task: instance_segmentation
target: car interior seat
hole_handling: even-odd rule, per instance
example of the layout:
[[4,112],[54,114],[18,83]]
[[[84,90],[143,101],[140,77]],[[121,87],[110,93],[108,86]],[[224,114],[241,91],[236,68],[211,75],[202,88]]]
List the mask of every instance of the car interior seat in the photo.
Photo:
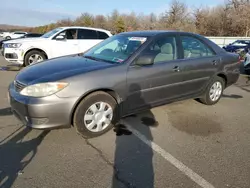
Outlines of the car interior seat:
[[171,43],[167,43],[161,46],[161,50],[159,54],[157,54],[154,60],[154,63],[166,61],[174,60],[174,58],[173,47]]

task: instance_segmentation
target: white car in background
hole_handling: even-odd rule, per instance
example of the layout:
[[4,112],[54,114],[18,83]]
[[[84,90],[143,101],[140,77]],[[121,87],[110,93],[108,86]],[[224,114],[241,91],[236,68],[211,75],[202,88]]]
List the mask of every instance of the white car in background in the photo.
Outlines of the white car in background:
[[8,41],[4,42],[3,49],[3,54],[6,60],[9,62],[25,66],[48,59],[54,58],[62,56],[71,55],[81,53],[87,50],[103,40],[112,36],[111,32],[103,29],[92,28],[88,27],[60,27],[46,33],[38,38],[20,39]]
[[4,32],[0,32],[0,37],[2,38],[4,36]]
[[11,32],[0,32],[0,37],[5,39],[6,36],[11,34],[9,33]]
[[27,35],[27,32],[17,31],[16,32],[6,33],[5,33],[3,37],[6,39],[14,39],[19,38],[25,35],[26,33]]

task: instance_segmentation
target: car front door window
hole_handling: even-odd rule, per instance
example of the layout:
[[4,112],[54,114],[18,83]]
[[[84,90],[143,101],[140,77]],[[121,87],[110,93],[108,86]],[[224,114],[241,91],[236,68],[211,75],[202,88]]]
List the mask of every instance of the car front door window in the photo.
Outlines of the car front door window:
[[153,59],[153,63],[155,64],[167,62],[171,61],[176,60],[178,56],[177,54],[178,50],[177,49],[176,38],[174,37],[163,37],[151,43],[141,54],[141,56],[148,55],[146,56],[151,56]]
[[77,39],[77,30],[75,29],[67,29],[69,30],[65,30],[59,34],[57,35],[62,36],[64,36],[66,38],[64,39],[71,40]]

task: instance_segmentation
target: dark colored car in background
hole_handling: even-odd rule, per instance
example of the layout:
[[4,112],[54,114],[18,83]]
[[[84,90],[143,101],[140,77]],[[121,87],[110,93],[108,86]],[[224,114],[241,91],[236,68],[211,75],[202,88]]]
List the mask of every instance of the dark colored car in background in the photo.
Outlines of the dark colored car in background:
[[36,33],[29,33],[27,34],[26,34],[21,37],[13,39],[6,39],[0,40],[0,51],[2,48],[3,42],[13,40],[25,38],[31,38],[40,37],[44,34]]
[[28,66],[19,72],[9,87],[9,98],[13,113],[27,126],[38,129],[49,129],[74,126],[83,137],[93,137],[101,135],[109,130],[123,117],[170,102],[192,98],[198,99],[206,105],[216,104],[220,99],[225,88],[233,84],[238,80],[240,70],[239,55],[227,52],[211,41],[202,36],[190,33],[171,31],[138,31],[118,34],[105,40],[82,54],[61,57],[48,60]]
[[223,49],[224,49],[228,52],[237,53],[241,55],[242,56],[243,56],[249,51],[250,47],[250,40],[236,40],[236,41],[228,45],[223,47]]

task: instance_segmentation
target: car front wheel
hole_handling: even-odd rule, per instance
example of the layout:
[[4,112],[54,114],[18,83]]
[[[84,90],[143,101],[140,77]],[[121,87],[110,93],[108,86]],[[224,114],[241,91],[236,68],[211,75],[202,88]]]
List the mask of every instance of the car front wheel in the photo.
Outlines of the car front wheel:
[[76,128],[78,133],[79,133],[85,138],[90,138],[99,136],[105,133],[111,129],[112,129],[114,125],[117,121],[118,116],[117,115],[117,105],[116,101],[113,97],[108,94],[104,92],[95,92],[83,99],[77,107],[74,115],[73,124]]
[[205,92],[205,93],[204,97],[200,99],[202,103],[206,104],[207,105],[213,105],[217,103],[220,99],[223,93],[223,91],[225,87],[225,82],[223,78],[216,76],[213,80],[208,86]]
[[33,50],[29,52],[25,55],[24,62],[24,66],[28,66],[33,64],[36,63],[40,62],[45,60],[46,58],[45,54],[40,51],[36,50]]

